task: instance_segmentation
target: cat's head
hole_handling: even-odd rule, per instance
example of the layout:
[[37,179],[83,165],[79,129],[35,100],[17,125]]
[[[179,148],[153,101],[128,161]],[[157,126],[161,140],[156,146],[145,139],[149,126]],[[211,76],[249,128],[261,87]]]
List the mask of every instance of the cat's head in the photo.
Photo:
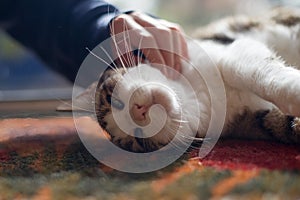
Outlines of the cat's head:
[[160,71],[146,64],[142,64],[138,66],[126,69],[121,68],[114,70],[111,69],[104,72],[100,80],[96,90],[95,101],[95,108],[98,121],[102,128],[106,130],[111,137],[112,142],[116,145],[126,150],[134,152],[149,152],[157,150],[168,144],[174,137],[181,123],[181,104],[180,99],[172,87],[168,86],[171,80],[167,79]]

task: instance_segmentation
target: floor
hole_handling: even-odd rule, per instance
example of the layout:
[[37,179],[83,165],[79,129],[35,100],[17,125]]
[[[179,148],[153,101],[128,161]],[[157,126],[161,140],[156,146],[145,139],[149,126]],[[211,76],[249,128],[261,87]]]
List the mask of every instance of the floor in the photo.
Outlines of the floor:
[[[86,149],[79,138],[77,132],[78,128],[91,135],[99,135],[99,127],[90,117],[79,117],[79,123],[75,126],[71,113],[54,111],[60,101],[37,101],[35,102],[13,102],[0,104],[0,194],[2,199],[19,199],[23,198],[38,199],[200,199],[218,199],[222,198],[235,199],[295,199],[300,198],[300,147],[260,141],[251,141],[229,140],[219,141],[210,154],[202,159],[197,158],[197,150],[190,151],[168,167],[151,173],[134,174],[117,171],[97,161]],[[110,157],[115,160],[121,160],[118,156],[111,152]],[[101,147],[105,152],[105,146]],[[124,165],[129,163],[119,163]]]

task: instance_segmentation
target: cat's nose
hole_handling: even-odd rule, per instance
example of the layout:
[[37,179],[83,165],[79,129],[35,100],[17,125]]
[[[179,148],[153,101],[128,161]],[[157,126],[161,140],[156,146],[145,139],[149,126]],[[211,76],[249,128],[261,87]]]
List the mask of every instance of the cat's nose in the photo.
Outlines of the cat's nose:
[[146,115],[149,109],[149,106],[144,105],[134,104],[132,108],[132,114],[133,120],[142,121],[146,119]]

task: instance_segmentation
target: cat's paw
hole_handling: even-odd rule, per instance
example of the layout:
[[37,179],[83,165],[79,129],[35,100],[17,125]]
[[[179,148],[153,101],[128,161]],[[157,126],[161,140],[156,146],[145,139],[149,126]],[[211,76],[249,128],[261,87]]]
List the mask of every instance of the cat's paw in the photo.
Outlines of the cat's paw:
[[300,118],[298,117],[296,117],[293,122],[293,123],[292,127],[295,134],[299,137],[300,137]]
[[290,137],[294,143],[300,144],[300,119],[299,117],[295,117],[292,123],[292,135]]
[[277,97],[274,102],[278,107],[284,114],[293,116],[300,117],[300,83],[297,83],[293,85],[287,85],[284,91],[279,95]]

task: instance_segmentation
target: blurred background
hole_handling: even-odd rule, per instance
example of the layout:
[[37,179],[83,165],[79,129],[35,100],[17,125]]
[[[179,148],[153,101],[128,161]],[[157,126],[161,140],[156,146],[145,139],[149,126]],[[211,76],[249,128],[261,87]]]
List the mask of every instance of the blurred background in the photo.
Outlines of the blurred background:
[[[22,101],[43,100],[57,100],[70,99],[72,94],[72,89],[73,85],[62,76],[52,71],[45,66],[43,62],[32,53],[21,46],[4,33],[0,31],[0,102]],[[198,27],[223,16],[237,14],[241,13],[245,14],[256,15],[273,6],[280,5],[300,6],[300,0],[257,0],[259,1],[245,0],[188,0],[184,1],[180,0],[132,0],[128,1],[122,0],[107,0],[118,7],[123,11],[134,10],[139,10],[150,13],[157,16],[180,24],[188,34]]]

